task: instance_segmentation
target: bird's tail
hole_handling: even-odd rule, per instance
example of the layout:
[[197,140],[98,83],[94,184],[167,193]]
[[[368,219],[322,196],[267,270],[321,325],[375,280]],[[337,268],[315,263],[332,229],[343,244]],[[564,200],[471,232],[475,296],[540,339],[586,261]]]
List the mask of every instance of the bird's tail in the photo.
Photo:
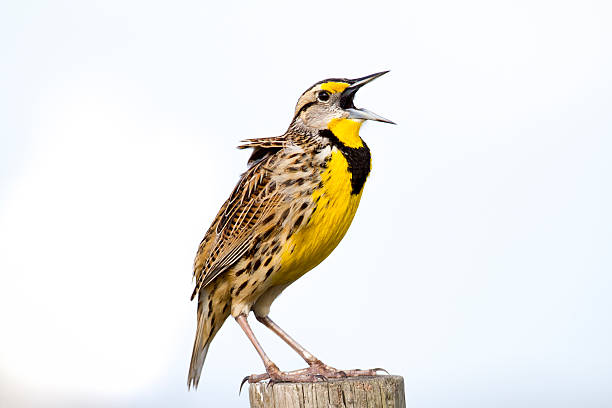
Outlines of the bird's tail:
[[210,297],[207,289],[202,289],[199,295],[197,313],[197,328],[188,376],[188,388],[192,387],[197,388],[201,374],[203,365],[211,342],[215,335],[229,315],[228,307],[222,310],[215,310],[215,306],[219,306]]

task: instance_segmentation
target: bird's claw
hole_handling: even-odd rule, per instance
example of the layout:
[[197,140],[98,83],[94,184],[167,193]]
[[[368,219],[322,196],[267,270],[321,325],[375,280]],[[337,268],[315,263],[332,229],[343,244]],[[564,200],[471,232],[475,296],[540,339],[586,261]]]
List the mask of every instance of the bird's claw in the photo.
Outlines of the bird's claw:
[[256,383],[270,378],[270,376],[267,372],[263,374],[257,374],[259,375],[254,374],[247,376],[244,377],[241,382],[239,390],[239,396],[243,387],[246,382],[252,383]]
[[328,378],[326,376],[319,374],[314,374],[313,377],[321,380],[324,382],[329,382]]
[[241,390],[242,390],[244,384],[248,381],[250,376],[245,376],[242,381],[239,388],[239,395],[241,394]]

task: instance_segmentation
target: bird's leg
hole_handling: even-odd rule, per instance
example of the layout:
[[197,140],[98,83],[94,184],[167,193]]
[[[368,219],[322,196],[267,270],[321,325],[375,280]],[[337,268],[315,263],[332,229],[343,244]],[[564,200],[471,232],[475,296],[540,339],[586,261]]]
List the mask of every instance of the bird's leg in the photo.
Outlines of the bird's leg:
[[234,318],[243,330],[259,354],[264,364],[266,370],[266,374],[256,375],[252,375],[246,378],[250,383],[261,381],[269,378],[272,382],[313,382],[319,380],[318,375],[300,371],[286,373],[281,371],[271,360],[267,355],[259,343],[251,329],[248,323],[246,315],[242,314]]
[[257,320],[263,324],[275,333],[303,358],[310,366],[320,362],[317,358],[308,351],[298,343],[283,330],[267,316],[262,317],[256,316]]
[[256,316],[257,320],[263,324],[275,333],[303,358],[309,366],[309,368],[292,372],[293,373],[304,372],[329,378],[340,377],[369,376],[373,376],[377,375],[377,371],[387,371],[379,368],[366,370],[357,369],[349,370],[338,370],[323,363],[317,358],[298,343],[275,323],[267,316]]

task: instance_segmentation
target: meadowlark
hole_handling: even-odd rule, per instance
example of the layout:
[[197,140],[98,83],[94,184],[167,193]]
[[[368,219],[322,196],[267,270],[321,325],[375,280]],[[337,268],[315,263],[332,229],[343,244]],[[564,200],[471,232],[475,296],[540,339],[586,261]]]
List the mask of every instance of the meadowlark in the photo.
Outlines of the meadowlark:
[[[235,319],[254,346],[263,361],[267,373],[245,377],[250,382],[266,380],[277,382],[315,381],[324,377],[375,375],[378,369],[366,370],[338,370],[323,363],[294,340],[268,317],[271,304],[288,286],[325,259],[343,238],[355,215],[371,165],[370,149],[358,134],[364,120],[394,123],[368,110],[356,108],[353,102],[356,91],[387,71],[355,79],[327,79],[316,83],[303,93],[298,101],[293,119],[284,135],[277,137],[244,140],[241,149],[253,148],[248,167],[200,243],[194,263],[195,287],[191,299],[198,296],[196,334],[188,377],[188,387],[197,387],[205,358],[212,340],[230,314]],[[308,368],[284,373],[272,362],[255,337],[247,321],[247,316],[253,310],[257,320],[273,331],[306,361]]]

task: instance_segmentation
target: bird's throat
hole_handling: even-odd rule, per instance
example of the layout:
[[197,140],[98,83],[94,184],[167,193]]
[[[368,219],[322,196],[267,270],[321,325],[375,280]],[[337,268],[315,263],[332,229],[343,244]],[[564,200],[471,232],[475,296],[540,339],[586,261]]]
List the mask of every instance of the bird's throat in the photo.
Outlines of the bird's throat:
[[319,134],[324,137],[328,138],[333,146],[341,152],[347,164],[347,170],[350,175],[350,179],[352,186],[351,195],[360,194],[368,176],[371,168],[371,155],[368,147],[358,134],[361,122],[345,119],[335,119],[330,122],[328,129],[320,130]]
[[362,122],[349,119],[332,119],[328,124],[328,128],[338,140],[342,144],[347,147],[354,148],[359,148],[364,146],[363,142],[359,135],[359,132]]

